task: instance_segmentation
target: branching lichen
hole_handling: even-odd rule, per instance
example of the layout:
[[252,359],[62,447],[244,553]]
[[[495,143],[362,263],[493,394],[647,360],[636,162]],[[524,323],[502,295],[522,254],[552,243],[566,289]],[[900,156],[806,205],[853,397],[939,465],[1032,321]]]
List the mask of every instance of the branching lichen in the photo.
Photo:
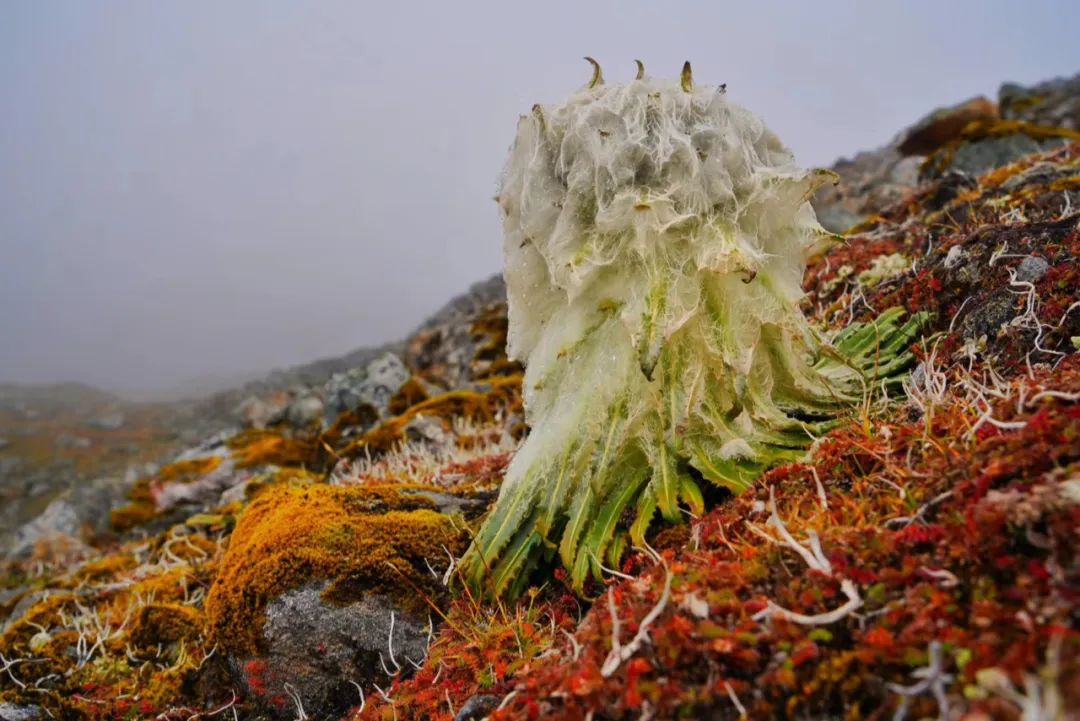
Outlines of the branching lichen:
[[[739,493],[771,464],[800,457],[809,441],[827,428],[835,412],[909,363],[908,345],[920,324],[918,317],[901,324],[901,311],[887,311],[873,324],[850,328],[830,343],[810,326],[799,308],[807,253],[832,237],[819,226],[807,198],[832,174],[796,168],[791,154],[755,115],[727,100],[724,87],[695,87],[687,63],[678,82],[640,77],[626,84],[604,85],[600,74],[562,105],[535,108],[521,120],[497,198],[504,213],[505,271],[509,297],[509,355],[526,363],[525,404],[531,433],[509,467],[497,504],[463,563],[468,582],[496,595],[519,589],[531,564],[556,547],[576,587],[607,558],[616,563],[628,536],[639,546],[657,509],[668,522],[680,520],[680,504],[701,508],[699,477]],[[637,516],[628,530],[620,527],[628,508]]]

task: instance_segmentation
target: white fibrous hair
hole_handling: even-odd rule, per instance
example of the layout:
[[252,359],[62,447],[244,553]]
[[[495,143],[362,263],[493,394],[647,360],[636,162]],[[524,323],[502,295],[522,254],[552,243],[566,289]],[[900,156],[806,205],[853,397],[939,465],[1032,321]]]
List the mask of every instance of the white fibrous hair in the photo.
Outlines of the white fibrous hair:
[[[851,330],[833,347],[811,328],[798,306],[808,251],[831,237],[817,222],[808,198],[832,173],[798,169],[792,155],[758,117],[729,100],[723,87],[694,86],[688,64],[677,81],[640,77],[625,84],[603,85],[597,65],[592,82],[561,105],[540,107],[521,118],[497,199],[504,213],[504,272],[509,294],[509,354],[526,365],[524,395],[530,434],[510,465],[497,502],[465,561],[475,583],[497,594],[517,588],[527,569],[558,541],[558,553],[579,588],[590,568],[596,575],[605,556],[615,563],[629,538],[639,545],[656,510],[673,523],[680,519],[680,502],[692,510],[702,508],[698,478],[741,492],[767,465],[801,456],[812,435],[823,430],[838,408],[861,395],[867,344],[905,350],[914,327],[896,328],[897,311],[872,326]],[[634,507],[637,519],[626,529],[624,510]],[[885,370],[897,369],[909,356],[900,353]]]

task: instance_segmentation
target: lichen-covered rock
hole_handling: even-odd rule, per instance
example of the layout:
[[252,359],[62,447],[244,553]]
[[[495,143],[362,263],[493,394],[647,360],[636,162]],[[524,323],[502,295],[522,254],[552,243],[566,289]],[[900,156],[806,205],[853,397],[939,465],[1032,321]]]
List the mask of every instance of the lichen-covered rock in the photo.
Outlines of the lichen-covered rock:
[[238,677],[269,713],[291,719],[292,705],[284,686],[287,682],[304,700],[306,708],[340,712],[357,700],[349,682],[368,683],[385,674],[380,651],[389,667],[396,668],[388,653],[389,625],[393,622],[396,662],[402,669],[412,669],[407,659],[420,663],[426,647],[429,605],[446,593],[439,576],[428,569],[446,568],[449,553],[460,553],[466,540],[459,523],[435,510],[437,503],[427,496],[396,485],[371,486],[281,485],[262,492],[245,511],[237,525],[205,606],[213,638],[233,661]]
[[301,393],[290,402],[284,413],[284,421],[295,428],[304,428],[314,425],[321,421],[324,411],[324,403],[320,397],[312,393]]
[[978,96],[960,104],[936,110],[922,119],[906,131],[898,141],[897,150],[904,156],[925,156],[957,138],[969,123],[978,120],[992,120],[999,117],[997,105],[984,97]]
[[506,319],[505,314],[506,290],[502,275],[497,275],[475,284],[465,293],[454,299],[412,334],[404,356],[410,367],[423,370],[423,374],[447,388],[459,387],[477,379],[501,372],[515,372],[521,369],[505,362]]
[[368,407],[375,410],[377,415],[383,414],[386,410],[390,400],[397,391],[410,377],[410,373],[397,355],[390,353],[386,353],[365,366],[334,375],[327,383],[324,390],[325,401],[324,418],[326,425],[332,425],[339,415],[364,407]]
[[945,177],[949,172],[975,176],[1010,164],[1026,156],[1064,146],[1080,139],[1080,131],[1062,127],[1040,126],[1021,121],[987,119],[973,121],[965,125],[962,131],[950,142],[937,149],[920,167],[920,177],[924,180],[935,180]]
[[1020,120],[1044,126],[1056,126],[1080,131],[1080,73],[1071,77],[1058,78],[1027,87],[1012,83],[1003,84],[999,91],[999,104],[1002,117],[1011,120]]
[[426,559],[434,563],[446,557],[442,546],[453,549],[462,546],[461,532],[449,517],[435,512],[431,501],[418,495],[403,493],[397,486],[345,487],[322,485],[281,486],[269,488],[252,502],[239,521],[206,604],[213,633],[226,651],[249,655],[261,648],[266,605],[282,593],[312,582],[329,581],[325,597],[347,603],[355,596],[377,591],[419,614],[426,608],[416,589],[425,589],[434,596],[439,592],[427,571],[420,573]]
[[812,201],[819,221],[828,231],[841,233],[898,202],[918,185],[918,171],[922,156],[930,153],[954,140],[971,121],[997,118],[997,107],[986,98],[976,97],[962,103],[934,110],[900,133],[886,145],[876,150],[860,152],[850,159],[841,159],[830,168],[837,176],[837,182],[823,186],[816,191]]
[[280,390],[265,397],[253,395],[246,398],[235,408],[234,415],[246,426],[258,429],[262,429],[281,421],[284,417],[291,399],[288,391]]

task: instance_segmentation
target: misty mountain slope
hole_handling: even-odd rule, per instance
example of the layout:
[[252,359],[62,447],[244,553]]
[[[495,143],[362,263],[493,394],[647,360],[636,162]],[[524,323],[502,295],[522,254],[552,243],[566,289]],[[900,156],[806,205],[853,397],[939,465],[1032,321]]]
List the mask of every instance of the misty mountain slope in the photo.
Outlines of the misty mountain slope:
[[[507,311],[496,279],[457,300],[388,353],[357,354],[354,368],[330,362],[206,404],[212,423],[187,406],[191,426],[210,432],[176,446],[163,465],[138,474],[109,511],[80,526],[74,500],[23,533],[30,542],[7,560],[0,604],[8,614],[0,644],[8,675],[0,684],[0,713],[91,719],[226,717],[257,719],[715,719],[1072,719],[1080,705],[1080,555],[1080,138],[1075,134],[1080,77],[1031,90],[1006,87],[997,101],[938,111],[899,137],[884,164],[839,165],[841,198],[816,200],[822,215],[837,201],[856,219],[841,243],[811,262],[803,282],[806,315],[823,331],[840,329],[897,305],[934,314],[929,336],[916,347],[919,364],[900,395],[874,392],[798,461],[771,467],[742,494],[709,493],[704,515],[683,504],[684,523],[661,524],[578,596],[555,565],[537,567],[519,603],[483,605],[455,581],[456,564],[494,497],[526,428],[521,399],[522,368],[506,358]],[[899,146],[921,151],[903,162]]]

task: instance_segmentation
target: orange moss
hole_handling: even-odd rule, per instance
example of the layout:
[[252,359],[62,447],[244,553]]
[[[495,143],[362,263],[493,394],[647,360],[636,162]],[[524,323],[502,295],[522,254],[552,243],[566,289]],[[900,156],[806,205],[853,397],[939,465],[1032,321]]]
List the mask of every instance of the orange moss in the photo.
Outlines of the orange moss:
[[278,486],[265,490],[249,507],[237,525],[205,605],[213,639],[225,649],[244,656],[257,652],[266,604],[288,590],[316,581],[330,582],[323,596],[334,602],[347,602],[367,591],[382,592],[407,607],[422,612],[425,603],[418,590],[433,597],[439,593],[422,560],[445,556],[444,545],[456,554],[462,549],[466,540],[450,518],[430,510],[431,504],[426,498],[401,493],[401,486],[346,487],[315,485],[303,487]]
[[126,554],[121,555],[107,556],[98,560],[88,563],[78,570],[74,575],[76,582],[100,582],[116,578],[119,574],[129,571],[139,564],[133,556]]
[[18,619],[13,622],[0,637],[0,648],[10,648],[20,636],[24,635],[28,637],[38,630],[38,626],[47,627],[61,625],[60,611],[67,605],[75,601],[75,595],[69,592],[56,592],[36,602]]
[[157,508],[151,501],[137,500],[110,512],[110,525],[116,532],[125,532],[137,527],[143,526],[152,521],[157,515]]
[[215,543],[200,533],[191,533],[184,536],[184,541],[171,544],[170,552],[175,557],[190,563],[196,563],[213,555],[217,548]]
[[164,482],[190,482],[214,470],[220,465],[222,458],[218,456],[207,457],[185,460],[166,465],[156,474],[156,480]]
[[410,408],[429,399],[429,394],[416,377],[412,377],[401,386],[388,403],[388,413],[395,416],[405,412]]
[[367,404],[363,404],[357,408],[339,414],[333,425],[324,432],[321,437],[324,441],[334,444],[348,430],[354,428],[366,428],[378,421],[379,415],[377,409]]
[[129,592],[133,595],[149,598],[159,603],[179,603],[183,601],[185,594],[185,588],[192,589],[196,584],[196,575],[190,567],[178,566],[158,575],[145,578],[132,585]]
[[319,444],[312,439],[304,438],[290,438],[268,430],[252,429],[241,433],[229,440],[228,445],[232,449],[237,468],[249,468],[262,465],[293,466],[314,466],[319,463],[322,455]]
[[998,138],[1020,133],[1037,140],[1057,138],[1064,138],[1072,140],[1080,140],[1080,131],[1058,126],[1043,126],[1018,120],[992,119],[974,120],[966,126],[961,133],[961,137],[966,140],[977,140],[989,138]]
[[381,424],[344,448],[340,455],[347,457],[353,457],[366,451],[370,453],[383,453],[388,452],[405,440],[405,428],[413,420],[421,415],[440,419],[448,422],[454,418],[465,418],[484,421],[493,421],[497,409],[505,404],[512,395],[514,386],[520,388],[520,379],[497,378],[488,381],[493,388],[486,393],[469,390],[454,391],[441,394],[413,406],[403,413]]
[[1059,179],[1049,184],[1048,189],[1053,192],[1071,191],[1080,190],[1080,175],[1075,175],[1070,177]]
[[129,641],[137,648],[143,649],[155,647],[159,644],[175,643],[179,641],[194,641],[202,635],[203,620],[198,611],[190,606],[176,603],[153,603],[140,608],[133,621],[128,634]]

